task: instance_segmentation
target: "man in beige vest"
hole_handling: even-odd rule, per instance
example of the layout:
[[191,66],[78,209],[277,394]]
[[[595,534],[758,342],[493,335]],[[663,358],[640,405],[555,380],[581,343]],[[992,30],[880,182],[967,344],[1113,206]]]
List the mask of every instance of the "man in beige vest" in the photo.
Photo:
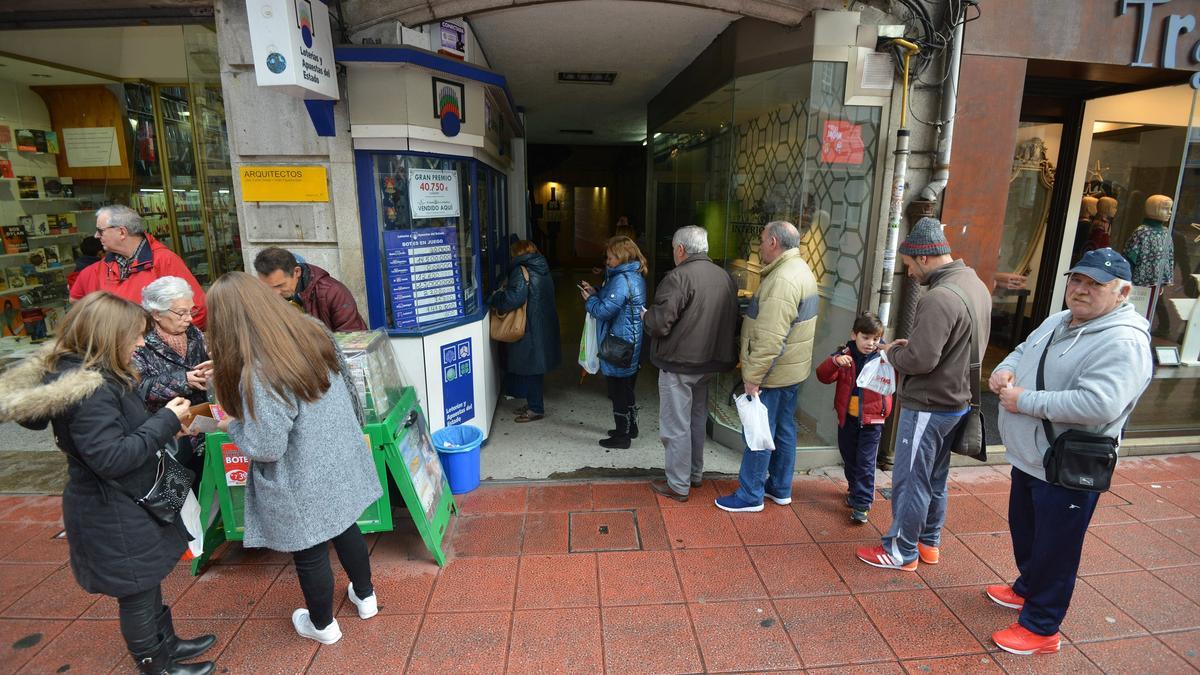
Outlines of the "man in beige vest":
[[739,488],[735,493],[718,498],[715,502],[720,509],[733,512],[762,511],[765,497],[780,505],[790,504],[796,447],[795,414],[799,385],[810,373],[818,304],[816,279],[798,251],[800,236],[795,226],[785,221],[774,221],[765,226],[760,236],[760,256],[763,263],[760,286],[752,300],[742,326],[740,361],[746,395],[760,398],[767,409],[775,447],[773,451],[744,450],[739,477]]

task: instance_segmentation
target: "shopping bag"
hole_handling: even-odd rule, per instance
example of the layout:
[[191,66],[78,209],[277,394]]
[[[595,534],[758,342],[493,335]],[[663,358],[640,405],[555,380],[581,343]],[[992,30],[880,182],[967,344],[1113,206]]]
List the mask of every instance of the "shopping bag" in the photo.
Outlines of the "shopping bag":
[[735,402],[742,425],[744,438],[748,448],[753,451],[766,451],[775,449],[767,408],[761,401],[760,397],[743,394],[735,397]]
[[881,351],[878,358],[867,361],[857,378],[858,387],[871,390],[884,396],[892,395],[895,391],[896,385],[896,376],[894,367],[887,361],[886,354]]
[[203,528],[201,523],[199,503],[193,491],[189,490],[180,512],[180,516],[188,532],[192,538],[188,545],[188,549],[181,558],[186,561],[203,554]]
[[597,319],[593,316],[587,313],[580,342],[578,362],[585,371],[590,374],[596,374],[599,370],[598,343],[597,338],[598,328]]

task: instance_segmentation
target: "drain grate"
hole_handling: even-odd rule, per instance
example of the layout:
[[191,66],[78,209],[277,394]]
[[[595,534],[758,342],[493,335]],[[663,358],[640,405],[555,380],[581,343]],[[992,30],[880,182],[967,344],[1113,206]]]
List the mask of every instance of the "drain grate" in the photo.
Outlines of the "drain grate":
[[642,550],[635,510],[614,510],[607,511],[573,512],[569,514],[569,552],[600,552]]

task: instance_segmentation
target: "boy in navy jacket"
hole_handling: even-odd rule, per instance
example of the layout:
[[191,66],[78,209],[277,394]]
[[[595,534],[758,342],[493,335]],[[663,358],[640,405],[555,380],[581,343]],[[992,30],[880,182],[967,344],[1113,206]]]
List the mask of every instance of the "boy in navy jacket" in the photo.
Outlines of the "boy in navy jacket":
[[876,459],[883,425],[892,409],[892,395],[885,396],[871,390],[858,388],[857,381],[858,375],[867,363],[880,357],[879,348],[884,330],[883,324],[876,315],[868,312],[858,317],[853,324],[851,338],[844,346],[818,366],[816,374],[820,382],[827,384],[836,383],[834,406],[839,420],[838,441],[848,487],[846,502],[851,509],[851,520],[856,523],[866,523],[873,499]]

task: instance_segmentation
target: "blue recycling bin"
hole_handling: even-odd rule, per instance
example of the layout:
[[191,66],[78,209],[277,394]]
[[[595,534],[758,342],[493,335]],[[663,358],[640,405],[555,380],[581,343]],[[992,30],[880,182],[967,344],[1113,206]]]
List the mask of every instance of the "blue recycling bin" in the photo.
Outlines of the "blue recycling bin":
[[480,447],[484,439],[483,431],[470,425],[451,425],[432,433],[432,442],[437,451],[452,494],[461,494],[469,492],[477,488],[480,482]]

